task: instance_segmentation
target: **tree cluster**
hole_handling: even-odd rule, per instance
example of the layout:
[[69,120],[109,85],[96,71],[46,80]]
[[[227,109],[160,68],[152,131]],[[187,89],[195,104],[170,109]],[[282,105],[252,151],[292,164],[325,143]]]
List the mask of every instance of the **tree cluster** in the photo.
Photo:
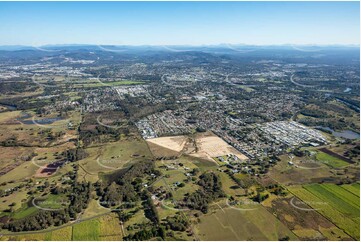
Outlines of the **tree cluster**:
[[205,173],[200,176],[200,179],[198,183],[202,188],[191,194],[187,197],[185,198],[185,202],[189,208],[199,210],[203,212],[203,213],[207,213],[208,211],[208,204],[218,198],[226,196],[222,189],[220,178],[214,173],[210,172],[212,173]]
[[150,229],[143,229],[133,234],[131,234],[123,238],[126,241],[145,241],[150,240],[150,239],[155,237],[159,237],[164,240],[166,235],[165,236],[165,231],[163,227],[153,227]]
[[143,198],[146,200],[143,202],[144,212],[146,217],[156,225],[158,225],[160,220],[159,217],[158,212],[151,198],[151,194],[150,196],[149,192],[145,191],[143,194]]
[[143,187],[143,180],[144,176],[149,175],[153,173],[157,173],[154,166],[154,162],[150,161],[141,161],[122,171],[116,174],[116,178],[107,186],[103,187],[104,184],[100,184],[98,187],[98,193],[101,197],[101,204],[107,207],[120,206],[124,202],[124,206],[131,207],[132,204],[139,200],[141,194],[140,193]]
[[68,207],[56,211],[44,210],[40,210],[35,214],[22,219],[16,220],[11,221],[3,226],[4,229],[7,229],[13,232],[28,231],[32,231],[45,229],[51,226],[59,226],[68,222],[72,219],[76,219],[78,213],[87,207],[90,200],[90,195],[92,190],[90,183],[81,183],[77,184],[74,184],[70,198],[70,203]]
[[176,215],[172,217],[168,216],[165,221],[165,227],[166,229],[170,229],[176,231],[186,231],[186,230],[189,226],[189,222],[182,216],[180,214],[176,214]]
[[77,161],[83,159],[87,157],[88,155],[84,149],[80,148],[76,148],[74,149],[70,149],[62,153],[64,154],[62,154],[65,158],[65,159],[71,162]]

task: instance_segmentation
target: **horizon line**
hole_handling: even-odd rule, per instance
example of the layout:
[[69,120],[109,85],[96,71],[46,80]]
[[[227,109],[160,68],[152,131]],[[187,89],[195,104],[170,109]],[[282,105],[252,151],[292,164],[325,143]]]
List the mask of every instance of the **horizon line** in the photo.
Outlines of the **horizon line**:
[[324,47],[339,46],[360,47],[360,44],[331,43],[327,44],[308,43],[302,44],[285,43],[279,44],[258,44],[236,43],[229,43],[207,44],[104,44],[76,43],[66,44],[62,44],[44,44],[40,45],[18,44],[0,44],[0,47],[31,47],[62,46],[118,46],[141,47],[145,46],[152,47],[173,46],[198,47],[203,47],[222,46],[226,45],[237,46],[252,46],[256,47],[267,46],[271,47],[284,46],[315,46]]

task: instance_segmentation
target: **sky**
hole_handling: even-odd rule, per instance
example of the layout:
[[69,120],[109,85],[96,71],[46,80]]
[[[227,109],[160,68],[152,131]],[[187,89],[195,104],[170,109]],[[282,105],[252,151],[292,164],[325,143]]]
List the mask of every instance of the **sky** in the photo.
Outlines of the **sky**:
[[360,2],[0,2],[0,45],[27,45],[36,46],[50,44],[148,45],[213,45],[225,43],[232,44],[268,45],[294,44],[298,45],[307,44],[326,45],[337,44],[346,45],[350,44],[359,45],[360,39]]

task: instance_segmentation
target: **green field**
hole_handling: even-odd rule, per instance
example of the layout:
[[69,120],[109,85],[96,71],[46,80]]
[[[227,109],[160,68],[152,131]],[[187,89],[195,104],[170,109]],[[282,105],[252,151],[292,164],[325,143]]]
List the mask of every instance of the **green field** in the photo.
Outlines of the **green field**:
[[351,184],[342,185],[342,189],[343,188],[357,196],[360,197],[360,184],[358,183],[357,183],[350,185]]
[[224,192],[228,195],[235,197],[240,196],[245,194],[244,190],[241,188],[236,188],[239,187],[235,181],[231,179],[229,175],[223,172],[218,172],[217,174],[220,176],[222,184],[222,188]]
[[68,203],[70,203],[69,199],[65,194],[59,195],[50,194],[43,198],[37,198],[35,199],[35,203],[38,207],[48,209],[59,209],[64,208],[66,207]]
[[16,167],[16,168],[1,176],[0,177],[0,183],[11,181],[19,181],[23,179],[32,177],[39,168],[39,167],[33,164],[33,163],[26,162],[22,164]]
[[355,239],[359,239],[360,233],[359,221],[360,221],[359,197],[347,191],[340,186],[333,184],[311,184],[313,185],[297,186],[288,187],[290,191],[310,206],[329,219],[335,224]]
[[110,210],[110,209],[104,207],[100,205],[99,201],[97,200],[91,199],[87,207],[84,211],[82,215],[82,218],[85,219],[96,216],[100,214],[105,214],[111,211]]
[[[323,185],[315,184],[311,184],[313,185],[304,185],[304,188],[318,197],[325,201],[333,207],[336,208],[342,213],[351,217],[357,217],[359,214],[359,208],[355,205],[351,204],[347,198],[343,197],[337,195],[339,191],[338,192],[339,187],[338,186],[333,184],[329,184],[327,188]],[[350,193],[348,193],[354,197],[354,199],[350,198],[350,200],[354,200],[356,198],[358,201],[358,198]]]
[[11,204],[14,202],[16,203],[15,206],[12,206],[13,210],[16,211],[20,211],[25,210],[26,207],[21,203],[22,200],[26,200],[28,196],[26,190],[22,191],[20,191],[7,196],[0,197],[0,216],[2,216],[4,212],[2,211],[9,209]]
[[78,171],[79,179],[86,179],[87,181],[96,182],[99,178],[99,174],[106,173],[110,173],[131,165],[134,161],[135,162],[146,159],[151,159],[152,155],[145,141],[136,139],[128,140],[124,139],[119,141],[106,143],[101,146],[87,148],[86,151],[89,155],[88,157],[80,161],[78,161],[82,168]]
[[30,207],[24,206],[26,207],[19,209],[21,210],[16,211],[12,217],[15,219],[21,219],[31,215],[37,212],[38,210],[39,212],[39,209],[35,207]]
[[84,241],[107,240],[118,241],[122,240],[123,235],[121,227],[118,219],[115,214],[109,214],[96,218],[87,221],[83,221],[74,225],[63,226],[52,231],[45,232],[38,231],[38,232],[22,234],[18,235],[15,232],[14,235],[5,235],[0,238],[0,240],[38,240],[47,241],[51,240],[56,241]]
[[100,228],[100,222],[97,220],[91,220],[87,221],[74,225],[73,228],[72,240],[80,241],[89,240],[93,240],[91,241],[98,240],[99,240]]
[[356,197],[355,194],[352,193],[340,186],[336,186],[333,184],[323,184],[320,186],[325,189],[332,193],[338,198],[340,198],[347,201],[350,205],[352,205],[357,208],[358,211],[360,206],[360,201],[357,195]]
[[338,158],[325,153],[321,151],[318,151],[316,155],[316,159],[321,162],[331,167],[336,168],[346,166],[350,164]]

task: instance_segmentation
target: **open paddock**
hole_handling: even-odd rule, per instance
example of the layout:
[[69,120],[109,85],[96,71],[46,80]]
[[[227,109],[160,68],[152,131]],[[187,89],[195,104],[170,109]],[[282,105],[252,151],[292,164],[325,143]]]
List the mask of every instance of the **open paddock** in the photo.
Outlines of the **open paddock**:
[[293,240],[297,240],[297,237],[283,224],[264,208],[260,204],[253,209],[249,210],[240,210],[228,207],[222,203],[218,209],[213,210],[207,214],[200,217],[200,221],[196,226],[196,233],[201,240],[278,240],[286,238]]

